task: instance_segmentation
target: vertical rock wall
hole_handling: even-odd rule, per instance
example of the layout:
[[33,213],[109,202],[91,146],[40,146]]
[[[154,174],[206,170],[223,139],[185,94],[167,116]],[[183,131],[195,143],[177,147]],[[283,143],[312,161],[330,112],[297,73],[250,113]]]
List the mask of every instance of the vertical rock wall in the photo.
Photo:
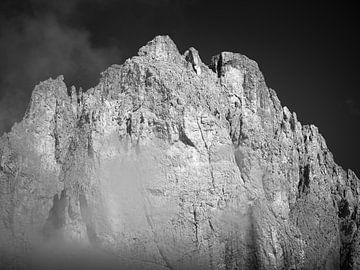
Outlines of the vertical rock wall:
[[203,64],[196,50],[192,47],[181,56],[170,37],[159,36],[140,49],[138,55],[125,61],[123,65],[114,65],[104,71],[98,85],[84,92],[72,88],[69,93],[61,77],[43,82],[35,88],[25,118],[0,139],[0,247],[1,253],[0,262],[2,266],[34,267],[69,254],[77,254],[81,265],[88,261],[78,251],[93,254],[92,266],[103,263],[110,267],[129,269],[337,269],[356,269],[359,265],[358,201],[359,196],[358,179],[352,171],[346,172],[337,165],[316,127],[301,125],[296,115],[281,105],[274,90],[268,88],[256,63],[241,54],[223,52],[213,58],[210,68]]

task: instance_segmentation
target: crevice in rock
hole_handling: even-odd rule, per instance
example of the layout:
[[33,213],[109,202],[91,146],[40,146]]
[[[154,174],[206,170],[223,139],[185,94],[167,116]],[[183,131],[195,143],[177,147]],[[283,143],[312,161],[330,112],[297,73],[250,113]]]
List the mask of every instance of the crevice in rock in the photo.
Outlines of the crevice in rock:
[[148,70],[146,70],[145,81],[145,86],[147,87],[151,87],[152,83],[151,79],[153,76],[153,74]]
[[[244,149],[243,151],[241,146],[237,146],[234,151],[235,162],[239,170],[241,177],[245,183],[249,181],[249,178],[247,174],[245,173],[247,169],[246,162],[248,158],[249,157],[245,156],[245,151]],[[265,176],[265,175],[266,174],[262,175]]]
[[195,234],[196,244],[198,248],[200,244],[199,233],[200,230],[199,223],[197,210],[195,206],[193,206],[193,214],[195,230]]
[[210,69],[216,73],[219,79],[222,75],[222,72],[223,60],[221,52],[219,55],[213,57],[211,61],[210,68]]
[[130,115],[126,120],[126,133],[130,136],[131,136],[132,128],[132,120]]
[[208,160],[210,168],[210,174],[212,182],[212,185],[214,189],[215,187],[215,180],[213,172],[213,167],[211,159],[210,150],[208,145],[205,139],[202,128],[201,127],[201,123],[200,125],[199,120],[197,120],[197,124],[201,135],[201,137],[204,143],[204,145],[207,151],[208,156]]
[[192,147],[196,148],[195,144],[191,141],[191,140],[186,134],[182,126],[179,126],[179,140],[184,143],[184,144],[189,146]]
[[53,201],[53,206],[50,210],[48,218],[44,227],[44,234],[46,238],[49,238],[55,236],[62,229],[66,222],[66,210],[67,204],[66,195],[66,191],[65,189],[61,191],[60,198],[58,194],[54,194]]
[[94,154],[93,143],[91,133],[90,135],[89,133],[87,143],[88,156],[91,158],[95,157],[94,156]]
[[217,65],[216,71],[218,75],[219,79],[222,75],[222,69],[223,61],[222,56],[220,53],[219,59]]
[[208,220],[209,226],[212,232],[215,233],[216,233],[216,232],[212,223],[212,222],[210,218],[208,218]]
[[293,132],[295,131],[296,127],[296,120],[293,115],[292,115],[290,119],[290,127]]
[[247,134],[244,131],[244,127],[243,129],[244,123],[243,118],[239,110],[241,110],[237,104],[236,106],[236,111],[232,113],[231,114],[230,109],[225,116],[225,118],[229,125],[229,135],[231,139],[234,146],[238,146],[249,138]]
[[55,159],[57,163],[60,163],[60,152],[61,154],[60,143],[59,136],[56,130],[54,130],[54,136],[55,152]]
[[190,48],[189,50],[185,52],[185,60],[190,63],[194,71],[199,75],[201,74],[201,67],[200,65],[201,61],[197,51],[193,48]]
[[77,101],[78,105],[82,105],[83,103],[83,89],[80,87],[77,92]]
[[357,220],[356,219],[358,208],[358,206],[354,206],[354,210],[352,214],[351,215],[351,219],[357,222],[357,224],[355,225],[359,226],[359,224]]
[[349,204],[347,200],[346,199],[342,199],[339,204],[338,211],[338,216],[341,218],[345,218],[349,216],[350,215]]
[[310,165],[308,164],[300,168],[299,173],[298,196],[301,197],[303,193],[304,194],[308,194],[310,190]]
[[60,137],[58,127],[58,117],[60,113],[59,110],[59,105],[57,100],[56,99],[56,104],[54,118],[53,117],[54,125],[53,133],[54,139],[55,155],[55,159],[57,163],[60,163],[61,161],[61,152]]

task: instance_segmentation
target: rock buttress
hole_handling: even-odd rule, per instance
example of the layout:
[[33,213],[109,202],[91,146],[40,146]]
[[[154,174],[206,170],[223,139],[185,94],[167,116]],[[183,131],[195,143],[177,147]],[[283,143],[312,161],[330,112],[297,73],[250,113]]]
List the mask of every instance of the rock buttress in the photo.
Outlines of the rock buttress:
[[[128,269],[338,269],[356,269],[359,265],[358,206],[359,196],[358,179],[352,171],[346,172],[336,164],[316,126],[301,125],[295,113],[282,106],[274,91],[266,86],[264,78],[255,62],[240,54],[224,52],[213,58],[210,68],[203,64],[196,50],[192,47],[182,55],[168,36],[159,36],[140,49],[138,55],[104,71],[99,85],[84,92],[73,89],[69,97],[61,77],[41,83],[35,88],[26,117],[0,140],[0,198],[1,206],[0,243],[2,265],[28,263],[25,255],[45,248],[51,253],[75,243],[83,245],[100,260]],[[22,255],[25,259],[12,261]]]

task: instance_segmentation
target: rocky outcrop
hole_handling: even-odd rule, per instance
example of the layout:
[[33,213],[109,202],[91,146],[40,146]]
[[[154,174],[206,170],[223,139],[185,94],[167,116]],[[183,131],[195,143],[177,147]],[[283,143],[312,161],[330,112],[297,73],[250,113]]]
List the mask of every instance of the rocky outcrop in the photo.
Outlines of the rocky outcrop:
[[241,54],[225,52],[213,57],[211,67],[206,66],[192,47],[181,56],[172,40],[166,36],[159,36],[140,49],[138,55],[104,71],[98,85],[84,92],[73,88],[68,90],[61,76],[41,83],[35,87],[25,118],[0,139],[0,262],[3,267],[37,268],[62,265],[66,262],[71,269],[73,261],[82,265],[122,269],[341,269],[356,269],[360,267],[359,230],[359,180],[352,171],[346,172],[336,164],[323,138],[315,126],[302,125],[288,108],[282,106],[274,90],[268,88],[256,63]]

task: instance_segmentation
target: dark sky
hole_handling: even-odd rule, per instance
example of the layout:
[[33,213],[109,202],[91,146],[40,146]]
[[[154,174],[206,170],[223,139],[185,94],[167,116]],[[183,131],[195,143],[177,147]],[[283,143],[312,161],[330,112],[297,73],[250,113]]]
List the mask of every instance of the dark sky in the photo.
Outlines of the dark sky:
[[315,124],[326,139],[328,146],[335,156],[336,162],[346,168],[351,168],[360,175],[359,153],[360,147],[360,99],[359,95],[360,75],[360,37],[356,24],[359,20],[359,12],[355,5],[344,1],[311,2],[301,1],[252,1],[160,0],[25,0],[0,0],[0,132],[7,131],[14,121],[20,120],[26,108],[33,86],[41,80],[64,73],[67,84],[89,88],[97,83],[100,72],[113,63],[119,64],[136,53],[139,48],[156,35],[169,34],[182,52],[192,45],[198,49],[204,62],[208,64],[211,56],[223,51],[240,52],[257,61],[265,76],[268,86],[276,90],[283,105],[296,112],[302,124]]

